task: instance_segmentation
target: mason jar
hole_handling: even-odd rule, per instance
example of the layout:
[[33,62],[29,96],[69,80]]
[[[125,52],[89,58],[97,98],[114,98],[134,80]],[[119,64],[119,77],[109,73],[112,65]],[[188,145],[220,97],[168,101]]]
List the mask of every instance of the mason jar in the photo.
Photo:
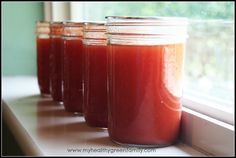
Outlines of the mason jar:
[[64,24],[63,35],[63,54],[62,58],[63,62],[63,100],[64,106],[66,111],[78,113],[82,113],[83,103],[83,97],[84,93],[83,86],[83,68],[84,70],[83,62],[84,64],[83,57],[84,59],[83,50],[83,45],[82,41],[83,31],[83,23],[77,22],[65,22]]
[[107,111],[107,46],[106,29],[105,22],[86,22],[84,26],[84,35],[83,39],[85,58],[85,96],[84,113],[85,119],[87,124],[93,127],[107,127],[108,116]]
[[50,83],[49,64],[50,45],[50,40],[49,35],[50,31],[49,22],[43,21],[38,21],[36,25],[36,35],[37,57],[37,75],[38,83],[40,91],[40,94],[45,96],[46,95],[50,95]]
[[108,127],[109,135],[113,141],[122,144],[149,147],[160,147],[167,146],[175,142],[178,137],[181,118],[181,101],[182,91],[183,69],[183,64],[185,48],[185,43],[187,35],[187,21],[185,18],[169,17],[126,17],[106,16],[107,23],[109,64],[108,76],[109,86],[109,101],[108,118],[109,116]]
[[61,22],[51,22],[50,27],[50,38],[51,42],[50,61],[50,76],[51,90],[51,95],[54,101],[62,102],[62,59],[63,43],[62,39],[63,23]]

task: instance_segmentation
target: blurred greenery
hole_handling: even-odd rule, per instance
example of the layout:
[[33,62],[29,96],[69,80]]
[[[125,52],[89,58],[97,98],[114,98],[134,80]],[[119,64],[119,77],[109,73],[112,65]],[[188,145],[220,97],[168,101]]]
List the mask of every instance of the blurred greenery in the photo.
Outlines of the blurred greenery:
[[[216,2],[111,2],[101,3],[97,2],[89,3],[85,3],[85,7],[88,8],[86,14],[86,18],[90,20],[101,20],[106,16],[163,16],[181,16],[186,17],[192,19],[217,19],[234,20],[234,5],[235,5],[234,1],[224,1],[220,2]],[[104,8],[98,11],[94,8],[100,8],[100,7]],[[95,16],[94,12],[96,12],[96,16]]]
[[87,3],[85,5],[86,9],[85,16],[86,20],[104,20],[104,16],[177,16],[186,17],[189,19],[188,36],[186,47],[185,68],[185,86],[188,92],[194,93],[197,92],[203,96],[209,96],[222,99],[229,103],[229,107],[233,109],[234,91],[234,77],[235,73],[234,64],[235,62],[234,57],[235,35],[234,27],[235,9],[235,5],[234,1],[225,1],[220,2],[215,2],[129,2]]
[[201,92],[203,94],[212,96],[223,99],[229,101],[233,106],[234,94],[234,80],[235,70],[234,66],[235,62],[234,56],[235,49],[234,51],[235,39],[234,22],[224,21],[206,21],[208,20],[200,21],[194,21],[194,20],[190,22],[188,29],[188,33],[189,37],[187,41],[186,47],[185,70],[185,77],[188,82],[187,87],[192,87],[190,88]]

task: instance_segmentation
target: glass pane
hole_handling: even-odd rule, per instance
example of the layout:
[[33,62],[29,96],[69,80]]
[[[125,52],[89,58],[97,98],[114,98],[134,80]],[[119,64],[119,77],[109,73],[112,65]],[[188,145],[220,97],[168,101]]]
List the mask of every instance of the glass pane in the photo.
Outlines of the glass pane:
[[186,48],[185,65],[185,74],[184,97],[189,95],[193,97],[204,99],[211,102],[214,105],[219,105],[221,109],[231,112],[233,112],[234,106],[234,46],[235,42],[234,21],[234,8],[235,10],[234,2],[124,2],[95,2],[91,3],[86,2],[82,3],[84,8],[83,13],[84,20],[104,20],[104,16],[110,16],[114,15],[119,16],[181,16],[189,18],[190,24],[189,22],[188,32],[189,36]]
[[187,44],[186,50],[185,67],[185,79],[184,94],[193,95],[202,99],[212,102],[212,105],[216,105],[223,106],[217,108],[224,108],[225,110],[233,112],[234,86],[234,32],[234,22],[226,20],[191,20],[189,27],[189,38]]

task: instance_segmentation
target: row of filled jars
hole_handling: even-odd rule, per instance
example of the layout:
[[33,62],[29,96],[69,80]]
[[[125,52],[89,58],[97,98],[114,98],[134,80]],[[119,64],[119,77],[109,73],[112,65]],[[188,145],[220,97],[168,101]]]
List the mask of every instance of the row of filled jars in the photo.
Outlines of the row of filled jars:
[[181,103],[183,60],[186,35],[186,19],[182,18],[148,17],[111,17],[106,17],[107,22],[37,22],[37,70],[39,87],[42,95],[50,95],[54,101],[62,102],[66,111],[70,112],[83,113],[86,122],[89,126],[96,127],[108,127],[109,136],[113,141],[124,144],[129,144],[145,146],[164,146],[172,144],[178,136],[181,116]]

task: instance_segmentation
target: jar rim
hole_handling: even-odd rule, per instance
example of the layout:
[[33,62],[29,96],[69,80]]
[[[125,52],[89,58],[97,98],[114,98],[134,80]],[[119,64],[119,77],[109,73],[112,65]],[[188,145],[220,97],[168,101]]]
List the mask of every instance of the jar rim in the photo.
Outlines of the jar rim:
[[61,21],[51,21],[50,24],[53,25],[57,25],[55,24],[61,25],[64,23]]
[[106,22],[104,21],[91,21],[87,22],[84,22],[84,25],[95,25],[102,26],[106,24]]
[[41,21],[37,21],[36,26],[38,28],[49,28],[50,27],[50,23],[49,22]]
[[187,18],[185,17],[173,17],[149,16],[106,16],[107,24],[108,26],[117,25],[151,25],[155,26],[166,25],[187,25],[188,23]]
[[185,17],[169,17],[165,16],[167,17],[162,16],[164,17],[160,16],[106,16],[105,19],[112,19],[110,18],[115,19],[129,19],[133,20],[131,19],[136,20],[184,20],[184,21],[188,19]]
[[82,30],[86,33],[87,32],[106,32],[106,25],[105,21],[98,21],[94,22],[88,22],[84,23],[84,30]]
[[41,20],[37,20],[39,21],[36,21],[36,23],[48,23],[49,25],[50,21]]
[[63,22],[64,27],[83,27],[84,23],[82,22],[77,22],[69,21],[65,21],[67,22]]

